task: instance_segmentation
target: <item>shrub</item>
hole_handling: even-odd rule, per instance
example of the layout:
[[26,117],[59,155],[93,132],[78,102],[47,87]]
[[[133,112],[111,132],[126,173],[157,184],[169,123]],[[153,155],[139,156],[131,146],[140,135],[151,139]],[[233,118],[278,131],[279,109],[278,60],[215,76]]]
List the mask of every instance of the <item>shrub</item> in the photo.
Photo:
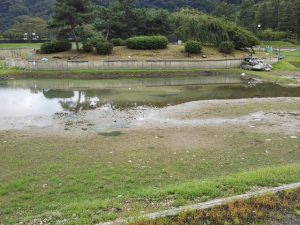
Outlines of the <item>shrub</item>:
[[152,50],[159,49],[166,49],[168,44],[168,40],[166,37],[162,36],[136,36],[138,37],[133,37],[126,40],[126,46],[130,49],[146,49],[144,50],[150,49],[148,50],[154,49]]
[[93,51],[93,47],[94,47],[92,43],[88,41],[87,42],[83,42],[82,45],[82,50],[85,52],[92,52]]
[[47,42],[42,44],[40,48],[41,52],[46,54],[53,53],[61,52],[71,50],[72,48],[72,43],[68,41],[54,41],[50,42]]
[[96,50],[97,54],[102,55],[111,54],[111,53],[113,49],[113,44],[109,42],[105,41],[107,42],[99,41],[96,45]]
[[111,43],[115,46],[125,46],[126,44],[125,40],[124,40],[120,38],[115,38],[117,39],[111,39]]
[[230,41],[224,41],[226,42],[222,42],[218,47],[219,52],[227,54],[229,54],[233,53],[234,49],[235,48],[233,43]]
[[239,27],[232,27],[228,32],[229,39],[232,41],[236,49],[242,49],[251,48],[256,45],[259,45],[260,43],[256,36],[251,32]]
[[185,52],[187,52],[189,54],[196,54],[201,52],[202,48],[202,43],[198,41],[187,41],[185,45]]
[[96,47],[96,45],[100,42],[107,42],[104,38],[100,37],[95,37],[90,40],[88,41],[93,45],[91,46]]

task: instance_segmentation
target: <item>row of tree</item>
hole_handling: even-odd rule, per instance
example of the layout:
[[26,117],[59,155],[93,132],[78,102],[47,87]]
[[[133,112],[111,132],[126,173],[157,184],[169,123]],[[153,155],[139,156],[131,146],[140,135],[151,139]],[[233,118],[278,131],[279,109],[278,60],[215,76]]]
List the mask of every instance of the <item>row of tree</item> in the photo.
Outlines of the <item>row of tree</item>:
[[[273,19],[261,19],[262,16],[274,15],[274,6],[277,1],[283,6],[281,0],[272,0],[265,2],[257,3],[253,0],[243,0],[241,6],[234,5],[229,3],[222,3],[213,11],[215,18],[195,10],[178,10],[173,13],[163,9],[143,8],[136,8],[136,0],[114,0],[107,7],[94,5],[88,0],[56,0],[54,6],[53,15],[47,24],[42,18],[36,17],[22,16],[17,18],[12,26],[4,34],[5,38],[16,39],[23,39],[26,32],[28,39],[33,32],[38,34],[40,39],[59,38],[71,37],[77,43],[81,40],[88,39],[100,35],[107,39],[118,38],[126,39],[132,36],[141,35],[156,35],[158,34],[167,36],[176,35],[183,39],[187,39],[196,31],[202,42],[210,41],[216,43],[220,40],[225,41],[229,38],[228,30],[237,29],[240,33],[245,32],[238,29],[231,21],[237,24],[241,24],[248,29],[265,37],[285,38],[285,33],[281,32],[274,34],[272,30],[261,31],[264,28],[269,27],[275,30],[285,27],[287,31],[295,33],[299,32],[297,19],[299,13],[295,11],[294,22],[287,22],[281,12],[277,22]],[[294,1],[293,7],[297,9],[299,0],[290,0]],[[272,11],[273,13],[261,13],[262,9]],[[183,23],[188,21],[193,21],[188,24]],[[269,7],[262,7],[267,3]],[[260,29],[257,24],[261,25]],[[285,7],[289,7],[287,3]]]
[[[124,38],[131,35],[146,34],[153,34],[155,29],[158,33],[162,34],[165,29],[167,34],[172,26],[169,19],[171,12],[181,7],[193,7],[207,12],[211,12],[213,16],[222,18],[236,23],[256,33],[263,31],[261,30],[271,29],[274,31],[281,31],[300,36],[300,0],[291,0],[287,1],[283,0],[215,0],[211,1],[205,0],[198,0],[194,1],[186,0],[176,0],[172,1],[160,0],[153,1],[147,0],[91,0],[94,5],[94,18],[97,20],[94,25],[97,30],[106,30],[106,35],[114,37],[117,35]],[[38,18],[29,19],[30,16],[18,18],[21,15],[36,15],[48,20],[51,12],[53,12],[52,7],[54,0],[47,0],[45,4],[42,4],[43,0],[2,0],[0,3],[0,31],[3,30],[12,19],[17,18],[6,36],[10,38],[19,37],[21,32],[17,28],[21,20],[26,24],[29,20],[38,22]],[[35,30],[31,29],[31,32],[40,32],[39,28]],[[118,22],[122,19],[126,19],[126,23]],[[47,35],[47,30],[42,34]],[[259,23],[262,26],[258,27]]]
[[249,30],[256,32],[260,32],[260,30],[271,29],[275,31],[283,31],[292,34],[296,34],[300,35],[300,0],[270,0],[262,1],[258,3],[253,0],[243,0],[241,5],[231,4],[227,2],[220,3],[214,10],[213,13],[214,16],[221,17],[227,20],[233,21]]

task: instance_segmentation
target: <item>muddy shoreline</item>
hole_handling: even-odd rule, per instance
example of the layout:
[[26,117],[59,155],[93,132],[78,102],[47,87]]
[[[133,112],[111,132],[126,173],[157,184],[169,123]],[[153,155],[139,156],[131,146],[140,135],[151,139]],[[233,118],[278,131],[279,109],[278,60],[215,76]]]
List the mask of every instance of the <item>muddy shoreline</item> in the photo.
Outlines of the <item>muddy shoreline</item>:
[[117,71],[119,70],[111,71],[78,71],[36,71],[20,70],[15,72],[11,72],[7,74],[0,75],[3,80],[10,79],[107,79],[130,78],[167,78],[195,76],[208,76],[226,74],[233,73],[229,70],[160,70],[139,70]]
[[52,116],[39,116],[23,118],[23,121],[14,121],[8,118],[0,123],[0,129],[3,131],[23,131],[37,133],[42,133],[46,135],[53,134],[65,136],[90,135],[116,131],[125,132],[143,130],[170,129],[174,128],[178,129],[182,129],[202,127],[228,127],[232,126],[254,130],[265,133],[283,133],[291,135],[296,135],[300,130],[300,97],[283,97],[281,98],[260,98],[248,99],[226,100],[209,100],[195,101],[177,105],[160,108],[139,106],[128,109],[114,109],[109,104],[93,110],[87,110],[76,113],[57,113]]

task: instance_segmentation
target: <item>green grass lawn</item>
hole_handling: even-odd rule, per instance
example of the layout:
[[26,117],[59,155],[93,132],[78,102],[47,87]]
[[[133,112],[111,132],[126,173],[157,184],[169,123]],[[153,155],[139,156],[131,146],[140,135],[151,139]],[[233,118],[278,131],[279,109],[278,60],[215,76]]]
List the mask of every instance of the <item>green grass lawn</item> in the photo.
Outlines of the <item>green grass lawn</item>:
[[20,48],[31,48],[38,49],[41,45],[41,43],[6,43],[4,44],[0,43],[0,49],[8,49],[17,48],[15,49]]
[[280,41],[262,41],[261,44],[261,46],[266,46],[281,47],[300,47],[300,45],[297,45],[290,42]]
[[[273,134],[261,134],[229,128],[200,128],[197,130],[185,131],[171,130],[160,134],[160,131],[126,132],[119,136],[90,135],[73,138],[52,135],[44,136],[39,136],[23,133],[17,134],[13,133],[0,133],[0,181],[0,221],[7,225],[31,221],[35,219],[47,221],[51,224],[56,224],[66,219],[66,224],[92,224],[121,217],[138,215],[143,211],[148,212],[215,198],[243,193],[255,187],[272,186],[300,181],[300,164],[298,140],[289,138],[285,135]],[[197,145],[184,145],[185,141],[196,140],[195,137],[206,140]],[[180,145],[170,145],[171,140],[181,138]],[[154,135],[159,135],[160,139],[155,139]],[[265,142],[270,138],[273,142]]]

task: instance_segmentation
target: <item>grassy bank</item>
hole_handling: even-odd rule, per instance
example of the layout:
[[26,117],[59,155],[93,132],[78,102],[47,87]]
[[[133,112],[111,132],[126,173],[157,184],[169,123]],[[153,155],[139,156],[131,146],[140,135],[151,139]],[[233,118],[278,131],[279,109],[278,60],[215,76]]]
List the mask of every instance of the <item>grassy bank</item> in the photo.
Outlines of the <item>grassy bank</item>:
[[[55,224],[66,219],[66,224],[94,224],[101,221],[112,220],[118,217],[139,215],[141,211],[149,212],[219,197],[243,193],[256,187],[272,186],[300,181],[300,165],[298,139],[290,139],[287,135],[271,134],[261,134],[229,128],[200,128],[178,129],[155,131],[151,130],[135,132],[123,132],[120,136],[100,135],[94,135],[82,136],[74,138],[51,135],[35,135],[25,132],[19,133],[9,132],[0,134],[0,152],[2,156],[0,160],[0,203],[0,220],[5,224],[13,224],[23,221],[27,222],[35,219]],[[272,138],[271,142],[264,141]]]
[[4,68],[0,70],[0,75],[4,78],[26,79],[29,78],[41,79],[45,78],[49,79],[54,78],[58,79],[63,78],[96,79],[132,77],[171,77],[183,75],[210,75],[222,73],[230,72],[231,71],[217,70],[209,70],[189,69],[185,70],[181,69],[168,70],[152,69],[130,69],[110,70],[106,69],[100,70],[66,70],[48,71],[28,70],[24,70],[13,68]]
[[261,46],[266,46],[281,47],[293,47],[300,48],[300,45],[297,45],[290,42],[282,41],[263,41],[261,44]]
[[131,223],[134,225],[167,225],[190,224],[210,224],[219,225],[242,224],[258,225],[269,224],[277,225],[284,224],[298,224],[300,221],[300,206],[299,202],[300,196],[300,188],[295,190],[286,191],[275,194],[270,194],[249,199],[250,200],[242,200],[231,203],[224,206],[219,206],[211,209],[194,211],[181,213],[177,216],[169,217],[153,220],[143,220]]
[[13,49],[24,48],[28,48],[39,49],[41,45],[41,43],[0,43],[0,49]]

